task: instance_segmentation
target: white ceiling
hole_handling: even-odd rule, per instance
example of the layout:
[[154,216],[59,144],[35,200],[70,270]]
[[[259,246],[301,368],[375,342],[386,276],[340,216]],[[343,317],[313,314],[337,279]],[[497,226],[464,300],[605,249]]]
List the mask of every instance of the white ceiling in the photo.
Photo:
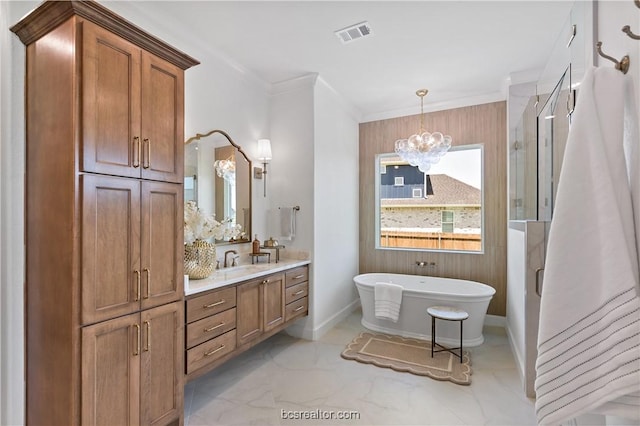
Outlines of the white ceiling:
[[[314,72],[356,108],[363,121],[390,116],[419,112],[419,99],[414,92],[420,88],[430,89],[425,101],[425,110],[471,99],[491,101],[505,98],[505,87],[510,74],[541,71],[559,34],[567,20],[573,1],[475,1],[169,1],[143,5],[150,18],[177,26],[191,39],[208,46],[230,62],[267,83],[276,83]],[[367,20],[374,32],[371,36],[343,45],[333,31]]]

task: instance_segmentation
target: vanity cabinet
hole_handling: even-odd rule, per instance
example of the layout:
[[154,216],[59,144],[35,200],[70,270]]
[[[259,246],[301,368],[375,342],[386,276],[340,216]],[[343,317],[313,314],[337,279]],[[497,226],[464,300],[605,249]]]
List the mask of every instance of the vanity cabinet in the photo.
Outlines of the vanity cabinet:
[[79,177],[82,190],[82,324],[88,324],[181,299],[183,282],[181,269],[183,212],[181,186],[169,183],[84,174]]
[[82,117],[81,171],[141,178],[179,183],[183,181],[183,115],[176,112],[184,110],[183,87],[183,72],[179,67],[161,59],[99,26],[87,21],[82,23]]
[[199,295],[186,301],[186,373],[188,374],[201,368],[217,360],[231,352],[236,348],[236,287],[229,287]]
[[259,337],[262,333],[267,332],[284,323],[284,275],[280,273],[267,276],[247,282],[238,286],[238,332],[237,337],[239,346],[246,344]]
[[304,266],[303,267],[299,267],[286,272],[285,277],[286,282],[285,287],[285,321],[290,321],[304,315],[308,314],[308,267]]
[[186,369],[187,381],[196,378],[287,327],[294,321],[308,313],[307,295],[308,291],[308,265],[239,282],[220,289],[210,290],[187,297],[186,304]]
[[180,418],[183,405],[182,398],[182,370],[175,367],[182,361],[182,322],[183,310],[181,301],[95,324],[82,329],[81,424],[144,425],[165,424],[169,421]]
[[26,263],[25,267],[26,423],[51,425],[132,424],[159,424],[183,422],[184,341],[182,199],[184,70],[199,62],[139,29],[94,1],[46,1],[10,29],[26,44],[26,172],[25,223]]

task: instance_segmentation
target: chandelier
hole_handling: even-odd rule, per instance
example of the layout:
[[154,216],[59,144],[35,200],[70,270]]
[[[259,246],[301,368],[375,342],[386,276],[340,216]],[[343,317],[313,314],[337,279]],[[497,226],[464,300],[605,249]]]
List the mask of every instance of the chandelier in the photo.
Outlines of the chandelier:
[[218,176],[221,177],[232,185],[235,184],[235,162],[231,158],[224,160],[218,160],[214,162],[214,167]]
[[421,103],[420,128],[418,133],[410,136],[408,139],[400,139],[395,142],[395,152],[405,161],[413,166],[417,166],[420,171],[425,173],[430,169],[431,165],[436,164],[444,154],[448,151],[451,146],[452,138],[439,132],[430,133],[425,131],[423,125],[424,114],[423,109],[423,102],[424,96],[428,93],[428,89],[419,89],[415,94],[420,97]]

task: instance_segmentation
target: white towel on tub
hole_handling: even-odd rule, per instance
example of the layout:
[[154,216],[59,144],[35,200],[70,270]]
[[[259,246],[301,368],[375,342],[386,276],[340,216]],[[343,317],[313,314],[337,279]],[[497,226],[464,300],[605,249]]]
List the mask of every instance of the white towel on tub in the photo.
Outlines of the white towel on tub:
[[395,284],[382,282],[377,282],[374,287],[375,313],[375,317],[379,319],[385,319],[397,322],[401,306],[403,287]]

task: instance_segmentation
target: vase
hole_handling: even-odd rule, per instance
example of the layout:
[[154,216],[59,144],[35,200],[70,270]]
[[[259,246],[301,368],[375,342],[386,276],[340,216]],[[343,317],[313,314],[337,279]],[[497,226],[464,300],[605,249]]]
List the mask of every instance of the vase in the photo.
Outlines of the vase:
[[206,278],[212,274],[214,270],[216,259],[216,247],[215,245],[203,240],[195,240],[194,242],[185,244],[184,249],[184,272],[188,275],[190,279],[202,279]]

